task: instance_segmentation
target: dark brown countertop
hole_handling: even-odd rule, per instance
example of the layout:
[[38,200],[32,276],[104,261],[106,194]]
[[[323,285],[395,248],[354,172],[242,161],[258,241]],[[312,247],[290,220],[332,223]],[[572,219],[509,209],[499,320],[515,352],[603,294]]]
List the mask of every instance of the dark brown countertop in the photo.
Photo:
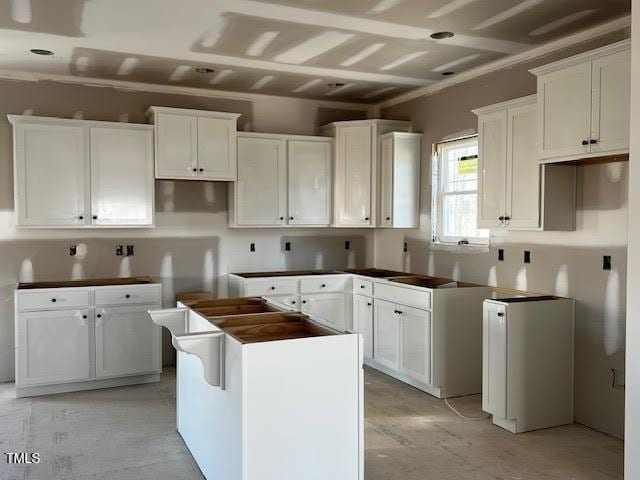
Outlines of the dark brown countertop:
[[60,288],[79,287],[104,286],[133,285],[155,283],[151,277],[128,277],[126,278],[113,278],[91,279],[60,281],[48,281],[25,283],[19,283],[17,288],[21,290],[28,289]]

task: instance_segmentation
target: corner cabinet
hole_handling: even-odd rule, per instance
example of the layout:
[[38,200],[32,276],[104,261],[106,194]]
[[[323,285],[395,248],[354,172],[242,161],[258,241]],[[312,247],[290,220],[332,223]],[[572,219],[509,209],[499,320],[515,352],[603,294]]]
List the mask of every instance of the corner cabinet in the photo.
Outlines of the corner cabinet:
[[536,156],[536,95],[526,97],[474,110],[478,118],[479,165],[478,188],[478,228],[518,230],[575,230],[575,166],[561,165],[540,165]]
[[419,218],[421,143],[422,133],[391,132],[380,136],[381,150],[380,181],[380,204],[378,225],[382,227],[403,228],[419,228]]
[[154,226],[153,131],[152,126],[114,122],[102,122],[41,117],[8,115],[9,120],[13,125],[14,155],[14,185],[17,226],[46,228],[143,227]]
[[630,57],[630,40],[625,40],[531,70],[537,77],[538,107],[538,157],[541,162],[558,162],[605,156],[628,155],[629,147]]
[[409,122],[385,120],[359,120],[355,121],[335,122],[321,127],[321,134],[335,137],[334,156],[334,215],[333,227],[377,227],[379,190],[379,135],[394,131],[405,132],[410,129]]
[[225,181],[235,181],[237,177],[236,146],[237,119],[241,114],[151,106],[146,113],[155,127],[155,176],[159,179]]
[[240,132],[237,140],[238,162],[238,180],[229,186],[229,223],[231,227],[276,227],[295,226],[316,227],[329,226],[331,222],[331,153],[332,139],[327,137],[297,136]]

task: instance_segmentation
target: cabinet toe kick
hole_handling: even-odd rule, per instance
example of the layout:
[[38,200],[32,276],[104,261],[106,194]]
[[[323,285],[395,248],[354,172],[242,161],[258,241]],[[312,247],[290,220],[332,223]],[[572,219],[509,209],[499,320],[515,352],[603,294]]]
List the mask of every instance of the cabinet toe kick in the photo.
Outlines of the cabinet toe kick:
[[195,334],[172,335],[172,343],[176,350],[186,353],[195,355],[201,360],[204,368],[204,376],[206,381],[210,385],[224,390],[224,352],[225,334],[218,332],[207,332],[209,333]]
[[173,336],[187,333],[188,315],[188,308],[169,308],[171,309],[148,310],[149,315],[154,323],[160,326],[167,328]]

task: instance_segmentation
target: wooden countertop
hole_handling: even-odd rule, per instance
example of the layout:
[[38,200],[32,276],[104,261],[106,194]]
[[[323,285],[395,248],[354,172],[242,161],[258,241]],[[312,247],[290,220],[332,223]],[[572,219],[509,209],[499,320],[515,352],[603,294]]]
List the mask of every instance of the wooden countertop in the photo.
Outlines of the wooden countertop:
[[151,277],[128,277],[126,278],[112,278],[90,279],[77,280],[59,281],[49,281],[25,283],[19,283],[17,289],[21,290],[30,289],[60,288],[79,287],[108,286],[131,285],[148,284],[155,283]]

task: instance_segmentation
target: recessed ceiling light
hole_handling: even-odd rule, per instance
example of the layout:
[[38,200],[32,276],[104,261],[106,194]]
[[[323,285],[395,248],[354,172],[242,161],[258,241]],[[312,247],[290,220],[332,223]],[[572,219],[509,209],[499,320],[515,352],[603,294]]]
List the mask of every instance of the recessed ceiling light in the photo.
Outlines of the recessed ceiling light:
[[330,88],[338,88],[343,87],[346,85],[342,82],[331,82],[326,85]]
[[440,32],[436,32],[430,35],[431,38],[434,39],[438,40],[450,38],[454,36],[454,32],[442,31]]
[[452,71],[447,71],[442,73],[443,76],[449,76],[454,75],[454,72]]
[[44,49],[41,49],[35,48],[37,49],[31,49],[30,52],[39,55],[44,55],[46,56],[55,54],[52,51]]
[[204,74],[209,74],[214,72],[214,70],[210,68],[206,67],[199,67],[195,68],[195,70],[197,73]]

